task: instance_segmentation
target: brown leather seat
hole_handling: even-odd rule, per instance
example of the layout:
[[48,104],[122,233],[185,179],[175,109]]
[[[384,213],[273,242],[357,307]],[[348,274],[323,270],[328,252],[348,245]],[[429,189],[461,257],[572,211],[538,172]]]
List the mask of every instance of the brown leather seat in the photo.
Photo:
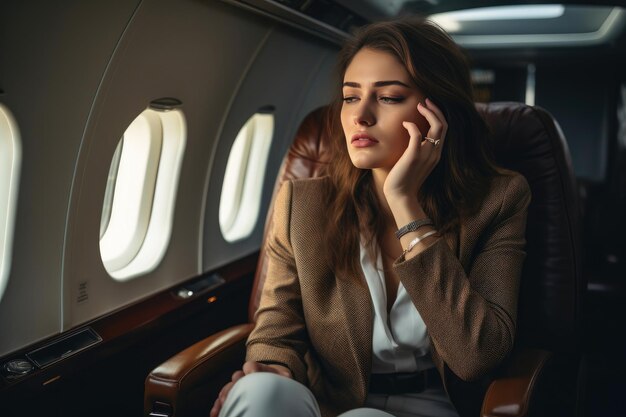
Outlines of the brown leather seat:
[[[579,328],[582,292],[585,287],[579,266],[580,252],[578,210],[575,182],[567,144],[557,124],[546,111],[519,103],[492,103],[476,105],[492,130],[497,161],[503,166],[520,172],[527,178],[533,194],[529,209],[527,232],[527,256],[521,282],[516,348],[511,358],[487,391],[482,406],[482,416],[575,415],[579,361]],[[253,315],[257,309],[266,271],[266,256],[261,248],[249,309],[250,323],[239,325],[211,336],[178,354],[152,371],[145,381],[145,414],[169,416],[207,415],[214,398],[207,398],[202,405],[190,399],[198,387],[220,375],[227,375],[243,363],[246,339],[253,326]],[[283,163],[274,192],[284,180],[318,176],[329,154],[321,127],[328,108],[322,108],[313,112],[304,120]],[[466,388],[461,384],[449,388],[463,392]]]

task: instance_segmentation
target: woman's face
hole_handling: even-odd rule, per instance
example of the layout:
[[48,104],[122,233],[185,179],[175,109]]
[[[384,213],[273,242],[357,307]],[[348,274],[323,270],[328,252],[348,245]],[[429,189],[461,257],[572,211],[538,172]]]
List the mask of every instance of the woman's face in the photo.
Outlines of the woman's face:
[[343,82],[343,104],[341,112],[341,120],[350,157],[355,167],[363,169],[382,169],[388,171],[393,167],[408,146],[409,134],[402,124],[405,120],[416,124],[424,137],[427,133],[429,126],[425,118],[418,113],[417,104],[424,101],[426,97],[414,86],[406,69],[394,56],[386,52],[368,48],[363,48],[356,54],[347,68]]

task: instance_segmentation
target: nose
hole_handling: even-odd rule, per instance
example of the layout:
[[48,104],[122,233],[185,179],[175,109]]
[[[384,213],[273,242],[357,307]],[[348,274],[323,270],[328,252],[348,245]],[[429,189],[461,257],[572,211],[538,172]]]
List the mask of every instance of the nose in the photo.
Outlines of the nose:
[[368,105],[367,100],[363,100],[359,105],[355,106],[353,116],[353,121],[355,125],[370,126],[374,125],[376,120],[374,114],[371,110]]

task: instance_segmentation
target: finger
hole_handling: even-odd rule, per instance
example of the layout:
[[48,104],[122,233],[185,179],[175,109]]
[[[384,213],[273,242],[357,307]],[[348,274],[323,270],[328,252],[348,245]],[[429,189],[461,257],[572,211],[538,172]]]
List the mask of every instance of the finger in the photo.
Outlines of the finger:
[[443,124],[435,112],[425,106],[421,103],[418,103],[417,108],[418,112],[425,117],[428,122],[430,126],[427,136],[431,137],[432,135],[436,139],[441,139],[444,129]]
[[442,123],[443,125],[443,135],[440,139],[445,139],[445,135],[447,132],[448,124],[444,114],[441,110],[433,101],[428,98],[426,98],[425,103],[426,101],[426,106],[435,113]]
[[230,382],[223,387],[219,394],[219,400],[223,403],[225,402],[228,395],[234,384],[233,382]]
[[447,121],[445,117],[445,116],[441,110],[433,101],[428,98],[426,98],[425,103],[426,103],[426,107],[435,113],[442,123],[446,126],[447,126]]
[[210,417],[217,417],[221,409],[222,405],[222,404],[218,397],[214,403],[214,404],[210,412]]
[[408,121],[403,121],[402,124],[409,134],[410,137],[408,146],[412,146],[416,149],[422,139],[422,135],[419,129],[416,124]]
[[242,368],[243,371],[245,375],[252,373],[258,372],[262,372],[263,370],[263,364],[259,363],[255,361],[249,361],[245,362]]
[[426,140],[422,140],[422,136],[417,125],[411,122],[403,122],[404,127],[408,130],[412,138],[415,137],[417,140],[410,141],[407,148],[413,146],[413,154],[417,159],[421,153],[423,148],[426,147],[426,157],[431,154],[434,148],[433,144]]
[[244,376],[245,376],[245,373],[241,370],[239,370],[234,372],[231,378],[232,382],[235,383]]

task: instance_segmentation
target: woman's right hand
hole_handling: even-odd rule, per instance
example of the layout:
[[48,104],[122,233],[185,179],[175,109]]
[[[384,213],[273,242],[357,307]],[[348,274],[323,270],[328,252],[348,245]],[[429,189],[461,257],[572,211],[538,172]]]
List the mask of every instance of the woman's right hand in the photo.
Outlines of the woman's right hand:
[[210,412],[210,417],[217,417],[230,391],[236,382],[244,376],[252,373],[261,372],[268,372],[273,373],[290,378],[293,378],[290,370],[284,366],[278,365],[268,365],[253,361],[246,361],[241,370],[234,372],[230,382],[223,387],[218,396]]
[[389,172],[384,182],[383,189],[386,198],[390,205],[398,200],[413,199],[418,195],[423,184],[439,162],[446,137],[448,125],[442,110],[426,97],[425,105],[420,102],[417,106],[418,113],[427,120],[429,126],[428,131],[425,135],[419,129],[416,123],[406,121],[402,123],[409,135],[409,142],[405,151]]

